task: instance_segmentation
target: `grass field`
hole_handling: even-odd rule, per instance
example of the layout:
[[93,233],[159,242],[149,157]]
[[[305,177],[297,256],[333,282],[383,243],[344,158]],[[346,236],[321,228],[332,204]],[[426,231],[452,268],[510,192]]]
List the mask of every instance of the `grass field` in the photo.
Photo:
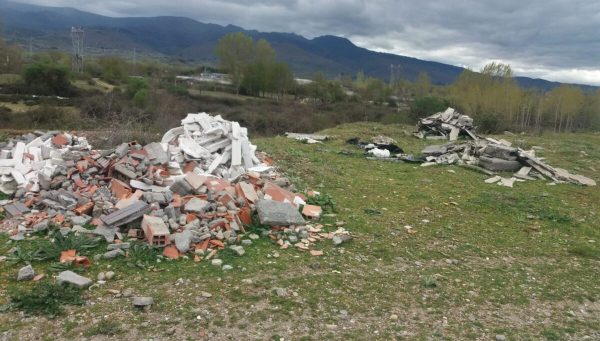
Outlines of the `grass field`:
[[[256,241],[241,258],[224,252],[223,260],[235,269],[225,273],[205,262],[195,263],[191,260],[163,261],[149,271],[127,266],[125,259],[96,261],[85,275],[95,278],[98,272],[113,269],[117,277],[104,285],[85,292],[86,305],[66,307],[65,314],[54,319],[23,315],[16,311],[0,313],[0,340],[47,340],[80,338],[101,339],[122,339],[313,340],[496,340],[496,334],[511,340],[600,340],[600,192],[597,187],[580,187],[568,184],[551,186],[543,180],[516,184],[513,189],[483,183],[487,176],[454,166],[421,167],[417,165],[366,160],[360,150],[343,143],[347,138],[357,136],[365,139],[381,134],[393,137],[408,153],[417,153],[428,143],[406,135],[411,127],[365,123],[346,125],[323,131],[336,137],[322,145],[309,145],[280,137],[255,139],[260,149],[268,152],[300,189],[314,189],[335,197],[339,215],[323,222],[330,225],[339,219],[354,234],[354,240],[335,249],[328,241],[318,245],[326,254],[319,258],[294,250],[280,250],[266,238]],[[600,180],[600,134],[549,134],[538,137],[523,135],[502,137],[520,145],[544,147],[539,153],[551,164]],[[0,304],[7,302],[10,291],[32,285],[14,281],[20,264],[1,263],[0,268]],[[110,291],[132,288],[136,295],[153,296],[155,303],[150,312],[135,311],[129,299],[118,298]],[[46,263],[33,262],[34,270],[48,274],[44,281],[52,281]],[[4,235],[0,239],[0,255],[15,246]],[[286,288],[288,296],[275,296],[274,288]],[[26,250],[36,242],[20,242]],[[104,251],[105,246],[90,251],[90,255]],[[405,226],[410,225],[415,233],[408,233]],[[210,298],[202,297],[202,292],[213,294]]]

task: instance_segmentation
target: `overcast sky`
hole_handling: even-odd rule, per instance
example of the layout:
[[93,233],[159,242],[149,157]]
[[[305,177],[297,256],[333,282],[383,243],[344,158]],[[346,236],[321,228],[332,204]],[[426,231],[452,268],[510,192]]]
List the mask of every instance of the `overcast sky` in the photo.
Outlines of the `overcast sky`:
[[17,0],[21,2],[52,6],[66,6],[109,16],[146,16],[169,15],[185,16],[204,22],[239,25],[244,28],[263,31],[294,32],[310,38],[321,35],[330,34],[347,37],[357,45],[371,49],[462,66],[477,70],[490,61],[500,61],[511,64],[516,74],[558,81],[600,85],[600,0],[423,0],[419,1],[407,0],[177,0]]

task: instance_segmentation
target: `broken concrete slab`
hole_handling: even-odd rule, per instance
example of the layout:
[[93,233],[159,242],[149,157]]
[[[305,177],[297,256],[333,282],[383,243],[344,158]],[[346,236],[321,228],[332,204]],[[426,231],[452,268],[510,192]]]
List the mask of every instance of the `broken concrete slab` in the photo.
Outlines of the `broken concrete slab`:
[[491,143],[486,146],[484,150],[484,154],[492,158],[497,158],[512,161],[517,160],[518,154],[518,150],[515,148],[509,147],[499,144],[495,144]]
[[93,284],[92,280],[86,277],[84,277],[72,271],[64,271],[58,274],[57,280],[59,284],[63,284],[63,283],[72,285],[78,288],[86,288]]
[[491,171],[504,172],[515,172],[521,168],[521,162],[514,160],[507,160],[496,158],[481,156],[479,159],[479,165],[482,167]]
[[259,200],[256,205],[257,210],[260,222],[263,224],[272,226],[277,225],[285,226],[305,224],[305,222],[301,215],[296,208],[289,203],[282,202],[271,200]]
[[184,210],[188,212],[201,213],[203,213],[209,204],[206,200],[204,200],[194,197],[187,202],[184,207]]
[[126,224],[135,220],[142,217],[150,208],[148,204],[144,201],[138,200],[132,204],[120,210],[115,211],[107,215],[104,215],[100,217],[103,223],[109,226],[120,226]]
[[190,248],[190,244],[192,239],[192,232],[187,229],[179,233],[176,233],[172,235],[174,239],[175,245],[179,252],[184,253],[188,252]]

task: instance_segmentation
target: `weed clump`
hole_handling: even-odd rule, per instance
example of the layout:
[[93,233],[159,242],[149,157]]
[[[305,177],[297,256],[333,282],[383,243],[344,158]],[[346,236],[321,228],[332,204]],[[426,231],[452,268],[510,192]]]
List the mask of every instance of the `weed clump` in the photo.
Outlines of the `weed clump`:
[[81,296],[81,290],[70,286],[45,282],[41,282],[36,284],[31,290],[23,289],[18,289],[9,293],[11,301],[11,308],[21,310],[28,314],[39,315],[45,315],[49,317],[55,317],[63,312],[62,305],[81,305],[85,303]]

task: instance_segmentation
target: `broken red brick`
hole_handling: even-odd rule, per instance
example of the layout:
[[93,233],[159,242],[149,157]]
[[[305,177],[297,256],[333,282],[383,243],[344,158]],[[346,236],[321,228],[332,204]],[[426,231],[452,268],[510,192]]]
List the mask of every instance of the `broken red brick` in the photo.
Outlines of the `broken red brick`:
[[304,205],[303,209],[302,210],[302,214],[307,217],[315,219],[318,219],[322,213],[322,209],[320,206],[312,205]]
[[295,206],[294,199],[295,195],[288,191],[283,189],[277,185],[271,182],[267,182],[263,188],[263,191],[265,195],[265,199],[273,200],[275,201],[286,202],[290,203]]
[[182,170],[184,174],[191,172],[199,165],[194,161],[188,161],[190,162],[186,162]]
[[75,213],[79,215],[85,214],[89,215],[92,211],[94,206],[94,202],[90,201],[80,206],[75,209]]
[[60,225],[61,224],[65,221],[65,216],[60,214],[59,214],[57,215],[53,218],[53,220],[54,222]]
[[52,143],[57,146],[64,146],[68,144],[69,142],[67,138],[62,134],[57,134],[59,135],[54,136],[51,140]]
[[88,168],[89,166],[89,162],[86,160],[81,160],[76,163],[76,167],[77,169],[80,173],[84,173]]
[[238,197],[244,198],[247,202],[254,203],[258,200],[258,196],[255,189],[253,185],[245,182],[241,182],[236,184],[235,188],[238,195]]
[[82,256],[77,256],[73,259],[72,264],[75,266],[81,266],[87,268],[91,266],[91,263],[88,257]]
[[231,202],[235,200],[233,196],[232,196],[228,193],[226,193],[219,197],[218,201],[224,205],[226,206]]
[[197,219],[198,219],[196,215],[193,213],[190,213],[186,214],[186,222],[189,223]]
[[196,250],[200,250],[204,251],[208,249],[208,247],[210,240],[211,239],[207,238],[195,247]]
[[163,253],[164,256],[171,259],[178,259],[180,255],[180,254],[178,250],[175,246],[168,246],[164,248]]
[[110,185],[111,191],[116,198],[121,199],[128,197],[131,193],[131,187],[125,183],[121,181],[116,179],[112,179]]
[[61,252],[59,260],[60,263],[68,263],[72,262],[75,258],[76,254],[76,250],[74,249],[69,249],[71,250],[66,250]]
[[211,239],[210,242],[211,245],[215,246],[220,249],[224,249],[224,245],[223,242],[220,241],[215,239]]
[[248,207],[246,206],[241,208],[237,215],[241,222],[246,225],[251,225],[252,223],[252,216],[251,209]]
[[230,183],[223,179],[210,177],[203,184],[207,187],[209,191],[217,193],[218,192],[225,190],[226,188],[230,186]]

